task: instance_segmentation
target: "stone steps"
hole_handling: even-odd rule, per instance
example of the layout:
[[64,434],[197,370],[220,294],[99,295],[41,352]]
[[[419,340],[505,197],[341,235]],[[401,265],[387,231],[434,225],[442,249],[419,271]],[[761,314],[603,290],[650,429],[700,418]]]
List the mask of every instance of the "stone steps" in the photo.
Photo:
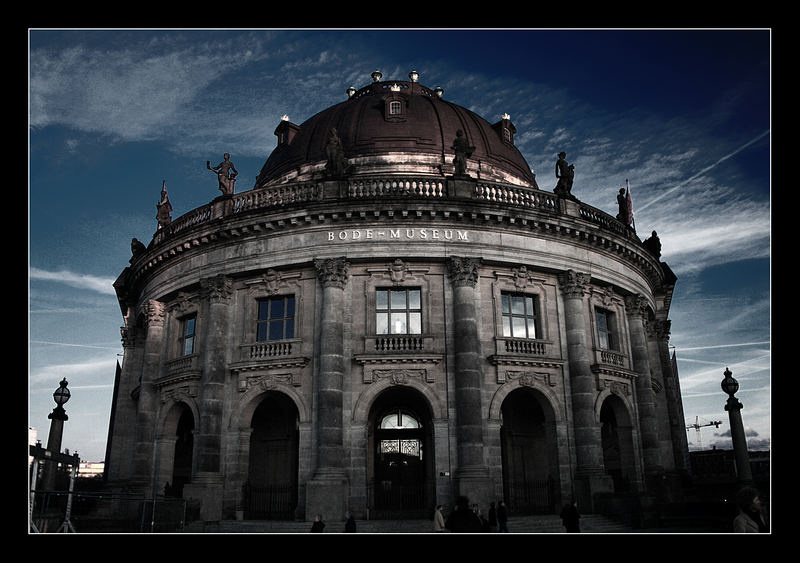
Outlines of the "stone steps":
[[[309,533],[312,522],[296,521],[270,521],[250,520],[248,521],[224,521],[212,523],[192,523],[184,529],[184,533],[203,533],[286,534]],[[409,534],[432,533],[432,521],[425,519],[413,519],[409,520],[357,520],[357,532],[364,534]],[[539,515],[510,517],[508,527],[510,533],[552,534],[565,533],[560,518],[556,515]],[[631,528],[612,519],[601,515],[583,515],[581,519],[581,533],[631,533]],[[326,522],[325,533],[344,533],[344,521]]]

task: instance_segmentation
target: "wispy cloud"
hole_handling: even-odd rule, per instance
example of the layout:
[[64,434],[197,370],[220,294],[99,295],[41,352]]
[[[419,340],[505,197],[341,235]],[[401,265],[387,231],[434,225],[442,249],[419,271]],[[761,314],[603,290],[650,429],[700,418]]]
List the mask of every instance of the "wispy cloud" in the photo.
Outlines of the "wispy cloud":
[[31,280],[50,281],[50,282],[61,283],[77,288],[108,295],[114,295],[115,291],[113,287],[114,278],[107,278],[85,274],[80,274],[64,270],[56,271],[48,271],[33,267],[29,269],[29,276]]

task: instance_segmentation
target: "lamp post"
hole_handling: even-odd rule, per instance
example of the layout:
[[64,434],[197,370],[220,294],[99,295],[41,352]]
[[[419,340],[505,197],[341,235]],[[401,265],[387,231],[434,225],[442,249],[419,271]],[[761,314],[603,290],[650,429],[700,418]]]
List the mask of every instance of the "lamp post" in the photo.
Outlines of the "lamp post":
[[742,405],[734,395],[739,390],[739,385],[736,379],[732,377],[732,373],[727,367],[724,373],[725,377],[721,383],[722,390],[729,395],[725,408],[729,415],[732,439],[738,478],[739,483],[743,485],[748,484],[752,484],[752,474],[750,465],[749,454],[745,437],[741,414]]
[[[67,387],[68,383],[64,377],[55,391],[54,390],[53,396],[56,406],[52,412],[48,416],[51,422],[47,446],[47,450],[52,453],[60,453],[64,422],[69,419],[63,407],[70,397],[70,392]],[[55,483],[57,463],[52,461],[45,464],[42,480],[42,486],[45,491],[53,490],[55,487]]]

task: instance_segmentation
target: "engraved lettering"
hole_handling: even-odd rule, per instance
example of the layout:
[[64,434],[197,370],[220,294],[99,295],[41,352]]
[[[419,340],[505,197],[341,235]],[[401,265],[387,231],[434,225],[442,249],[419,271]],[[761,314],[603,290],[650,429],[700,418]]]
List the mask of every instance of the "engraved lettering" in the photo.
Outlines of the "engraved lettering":
[[359,229],[335,231],[327,231],[327,241],[335,241],[362,240],[360,239],[373,240],[376,238],[383,238],[387,237],[391,239],[413,239],[418,238],[422,240],[448,240],[469,241],[469,231],[465,231],[449,229],[428,229],[399,228],[395,229],[383,230],[376,231],[372,229]]

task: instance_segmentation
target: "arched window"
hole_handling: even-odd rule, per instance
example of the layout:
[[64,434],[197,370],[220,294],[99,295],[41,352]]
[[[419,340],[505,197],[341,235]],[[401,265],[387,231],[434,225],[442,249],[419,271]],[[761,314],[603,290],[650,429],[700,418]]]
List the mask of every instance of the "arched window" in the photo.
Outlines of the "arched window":
[[380,428],[386,430],[420,429],[421,425],[415,417],[406,411],[398,410],[385,415],[382,419],[380,424]]
[[[421,442],[416,431],[420,430],[422,426],[417,418],[405,410],[397,410],[384,415],[380,422],[381,438],[379,444],[379,454],[398,454],[422,459]],[[388,460],[389,465],[392,466],[398,463],[407,464],[406,460],[400,458]]]

